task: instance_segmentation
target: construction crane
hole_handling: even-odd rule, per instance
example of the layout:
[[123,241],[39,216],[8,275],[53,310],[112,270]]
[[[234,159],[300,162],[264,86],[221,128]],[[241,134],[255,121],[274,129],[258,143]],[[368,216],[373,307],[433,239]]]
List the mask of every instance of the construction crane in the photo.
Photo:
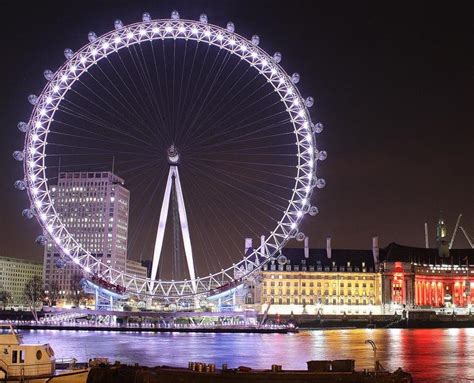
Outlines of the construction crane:
[[472,249],[474,249],[474,243],[473,241],[466,231],[461,225],[460,228],[469,244]]
[[459,214],[451,239],[449,245],[449,249],[451,249],[454,243],[454,242],[458,229],[460,229],[464,235],[469,244],[472,249],[474,249],[474,242],[468,234],[466,230],[461,226],[460,227],[460,223],[462,216],[462,214]]
[[452,237],[449,244],[449,249],[451,249],[454,243],[455,238],[457,231],[459,227],[460,221],[462,217],[462,214],[459,214],[455,227],[453,233]]

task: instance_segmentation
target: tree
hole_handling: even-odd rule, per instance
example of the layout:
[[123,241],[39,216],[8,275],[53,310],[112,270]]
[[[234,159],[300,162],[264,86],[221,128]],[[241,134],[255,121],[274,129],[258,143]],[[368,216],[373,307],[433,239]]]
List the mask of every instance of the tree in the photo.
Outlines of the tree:
[[5,290],[1,290],[3,291],[0,291],[0,307],[3,309],[5,309],[7,305],[13,301],[12,296],[10,292]]
[[24,298],[30,307],[30,309],[36,322],[38,322],[37,308],[42,301],[45,297],[43,286],[43,281],[41,277],[36,275],[25,284],[23,295]]
[[56,305],[56,301],[60,298],[60,292],[58,283],[55,281],[54,281],[50,284],[48,293],[49,301],[50,306],[55,305]]
[[77,307],[88,298],[88,296],[84,291],[81,282],[83,278],[82,274],[78,273],[76,273],[72,276],[71,281],[70,288],[71,292],[69,298],[76,307]]

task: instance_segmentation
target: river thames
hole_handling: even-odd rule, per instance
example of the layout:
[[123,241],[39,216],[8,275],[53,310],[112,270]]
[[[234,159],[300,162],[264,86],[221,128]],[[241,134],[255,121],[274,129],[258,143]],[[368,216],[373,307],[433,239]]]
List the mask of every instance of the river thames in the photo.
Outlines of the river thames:
[[372,349],[364,341],[368,339],[374,340],[377,346],[377,357],[386,369],[393,370],[400,367],[413,374],[414,382],[474,382],[474,329],[344,329],[342,330],[324,330],[302,331],[297,334],[223,334],[189,333],[129,333],[46,330],[22,331],[25,343],[50,343],[55,351],[57,358],[76,357],[80,362],[95,357],[108,357],[111,362],[116,360],[127,364],[187,366],[188,361],[196,361],[214,363],[218,366],[226,362],[231,368],[243,365],[255,368],[269,368],[273,364],[281,364],[284,369],[306,369],[307,360],[356,358],[356,369],[373,368],[374,356]]

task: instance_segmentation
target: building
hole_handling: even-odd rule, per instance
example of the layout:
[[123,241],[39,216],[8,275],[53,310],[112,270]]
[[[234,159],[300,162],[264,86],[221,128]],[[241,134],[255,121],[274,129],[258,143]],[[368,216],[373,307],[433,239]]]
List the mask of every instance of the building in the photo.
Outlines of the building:
[[126,264],[126,273],[133,276],[137,278],[141,278],[146,279],[148,276],[148,272],[147,267],[143,266],[142,263],[132,260],[127,259]]
[[42,276],[42,266],[41,262],[35,262],[35,261],[6,257],[0,257],[0,290],[8,291],[12,295],[13,305],[23,305],[24,303],[23,294],[26,283],[35,276]]
[[262,304],[264,311],[270,305],[268,312],[272,314],[303,314],[377,314],[381,313],[382,293],[382,280],[381,275],[378,271],[378,247],[374,246],[373,250],[348,250],[331,248],[331,240],[327,239],[327,249],[309,249],[307,240],[305,248],[286,248],[276,260],[264,266],[261,272],[261,281],[260,288],[256,288],[256,302]]
[[381,249],[383,282],[383,301],[390,308],[396,307],[417,308],[434,308],[447,307],[470,308],[474,301],[474,249],[450,249],[448,257],[444,256],[446,249],[444,245],[440,248],[422,248],[403,246],[392,242],[386,249]]
[[[124,272],[126,268],[129,207],[130,192],[124,187],[124,180],[110,172],[63,172],[59,174],[57,185],[51,187],[52,198],[56,210],[72,235],[89,251],[105,263]],[[77,280],[82,273],[78,267],[68,261],[67,257],[63,257],[53,243],[48,243],[45,248],[43,272],[46,290],[57,289],[63,298],[77,290]]]

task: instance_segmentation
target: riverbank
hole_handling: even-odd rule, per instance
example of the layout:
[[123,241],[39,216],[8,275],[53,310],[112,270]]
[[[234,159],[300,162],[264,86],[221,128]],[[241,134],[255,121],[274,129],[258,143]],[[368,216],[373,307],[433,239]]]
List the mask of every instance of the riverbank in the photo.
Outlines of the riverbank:
[[[163,366],[149,368],[141,366],[123,366],[119,365],[95,367],[89,372],[88,383],[99,383],[103,382],[114,383],[159,383],[163,382],[170,383],[234,383],[247,382],[270,383],[308,383],[312,382],[325,383],[409,383],[413,381],[411,375],[399,369],[395,373],[383,372],[376,373],[364,371],[360,372],[349,369],[343,369],[343,371],[314,371],[280,370],[281,366],[273,365],[271,370],[255,370],[251,368],[242,366],[237,368],[214,369],[213,365],[198,364],[189,369]],[[334,361],[338,362],[348,362],[346,361]]]
[[267,323],[292,323],[297,327],[301,329],[324,329],[347,328],[409,328],[413,329],[434,328],[474,328],[474,315],[437,315],[431,312],[416,312],[415,316],[413,312],[409,312],[406,318],[399,315],[374,315],[370,316],[364,315],[350,315],[346,316],[336,315],[269,315],[267,319]]

